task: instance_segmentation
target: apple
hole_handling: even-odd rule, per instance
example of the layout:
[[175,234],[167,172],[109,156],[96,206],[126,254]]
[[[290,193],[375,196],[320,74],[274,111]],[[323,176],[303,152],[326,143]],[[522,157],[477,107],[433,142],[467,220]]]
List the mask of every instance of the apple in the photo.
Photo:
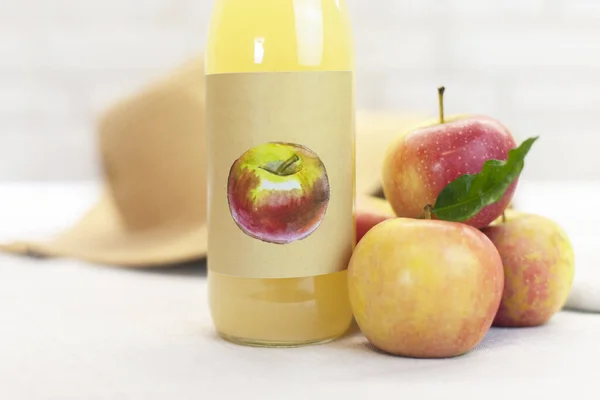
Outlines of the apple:
[[[417,127],[402,134],[388,147],[383,163],[383,188],[385,196],[399,217],[417,218],[422,216],[424,207],[429,204],[433,205],[442,189],[458,177],[465,174],[474,174],[480,172],[485,162],[490,159],[506,160],[510,150],[516,147],[516,143],[510,131],[498,121],[490,117],[482,115],[456,115],[444,118],[442,99],[444,90],[440,87],[440,118],[432,121],[428,121]],[[464,223],[480,228],[486,226],[500,216],[511,201],[518,183],[518,177],[512,183],[499,201],[485,207]]]
[[505,286],[501,303],[493,325],[501,327],[523,327],[538,326],[544,324],[564,306],[570,292],[574,277],[574,251],[567,234],[555,221],[543,216],[521,212],[506,216],[506,220],[483,229],[482,232],[487,235],[497,248],[502,258],[505,277]]
[[268,243],[285,244],[304,239],[314,232],[323,220],[328,204],[330,193],[329,183],[325,167],[317,155],[307,148],[298,144],[269,142],[250,149],[234,162],[230,170],[227,185],[227,196],[230,212],[235,222],[242,231],[251,237]]
[[384,199],[373,196],[365,195],[357,197],[356,208],[356,242],[358,243],[369,230],[379,223],[392,218],[396,218],[394,212],[389,203]]
[[358,326],[369,342],[375,347],[390,354],[408,357],[425,358],[442,358],[458,356],[468,352],[481,342],[488,331],[496,314],[502,297],[504,280],[501,258],[493,244],[483,233],[469,225],[454,222],[426,219],[417,220],[400,217],[381,222],[366,233],[353,252],[348,269],[348,283],[350,303]]

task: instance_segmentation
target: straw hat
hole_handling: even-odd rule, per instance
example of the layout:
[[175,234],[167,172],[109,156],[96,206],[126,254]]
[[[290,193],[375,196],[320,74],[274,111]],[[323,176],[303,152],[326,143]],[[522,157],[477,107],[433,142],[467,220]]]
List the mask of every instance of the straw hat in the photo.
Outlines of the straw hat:
[[[204,130],[204,72],[203,57],[199,56],[158,81],[150,83],[146,88],[114,105],[101,116],[98,124],[99,148],[105,188],[97,204],[69,229],[45,241],[11,243],[0,246],[3,251],[53,257],[70,257],[96,263],[130,267],[163,266],[203,258],[207,250],[206,207],[206,174]],[[376,194],[380,189],[380,172],[383,155],[389,143],[400,131],[417,122],[417,117],[389,113],[357,112],[356,173],[357,196]]]

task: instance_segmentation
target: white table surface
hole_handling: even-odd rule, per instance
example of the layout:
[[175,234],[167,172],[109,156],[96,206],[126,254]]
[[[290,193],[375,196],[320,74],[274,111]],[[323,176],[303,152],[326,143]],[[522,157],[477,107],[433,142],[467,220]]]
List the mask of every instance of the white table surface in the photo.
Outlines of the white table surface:
[[[600,351],[600,315],[567,311],[560,312],[546,326],[527,329],[492,329],[478,348],[466,356],[445,360],[415,360],[389,356],[373,351],[359,333],[330,344],[296,349],[254,349],[229,344],[214,336],[207,307],[204,266],[200,263],[162,272],[137,271],[88,264],[72,260],[37,260],[0,254],[0,399],[13,400],[163,399],[186,400],[242,398],[251,399],[378,398],[423,399],[427,398],[460,399],[528,399],[549,396],[559,398],[596,399],[600,396],[598,386]],[[92,204],[97,194],[95,184],[0,184],[0,240],[46,235],[68,225]],[[574,207],[560,208],[566,199],[534,204],[537,210],[571,221],[565,228],[583,238],[593,238],[595,222]],[[535,195],[540,200],[546,192],[556,193],[557,185],[532,185],[523,187],[518,202],[524,210],[531,207]],[[578,185],[560,186],[562,193],[574,198],[600,192],[599,184]],[[579,209],[599,198],[587,198],[577,200]],[[580,217],[567,218],[572,211]]]

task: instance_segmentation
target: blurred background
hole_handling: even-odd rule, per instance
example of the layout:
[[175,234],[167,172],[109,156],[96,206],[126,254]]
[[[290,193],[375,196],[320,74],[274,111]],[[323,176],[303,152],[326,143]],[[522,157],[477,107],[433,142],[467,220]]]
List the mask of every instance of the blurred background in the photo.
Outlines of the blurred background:
[[[357,56],[357,104],[359,108],[388,110],[401,113],[424,113],[435,115],[437,111],[436,86],[446,85],[446,112],[486,113],[501,120],[520,138],[541,135],[530,155],[524,175],[529,179],[544,180],[600,179],[600,131],[600,0],[348,0],[353,19]],[[0,181],[94,180],[99,178],[95,125],[98,115],[116,100],[131,93],[203,51],[212,2],[208,0],[0,0]]]

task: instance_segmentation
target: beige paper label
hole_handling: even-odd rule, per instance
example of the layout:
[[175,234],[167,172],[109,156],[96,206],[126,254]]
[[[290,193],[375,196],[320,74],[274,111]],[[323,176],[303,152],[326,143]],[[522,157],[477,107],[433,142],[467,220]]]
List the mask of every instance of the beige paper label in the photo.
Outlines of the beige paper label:
[[207,109],[209,212],[208,264],[210,270],[224,274],[256,278],[283,278],[313,276],[341,271],[347,268],[354,244],[354,110],[352,72],[297,72],[218,74],[207,76]]

